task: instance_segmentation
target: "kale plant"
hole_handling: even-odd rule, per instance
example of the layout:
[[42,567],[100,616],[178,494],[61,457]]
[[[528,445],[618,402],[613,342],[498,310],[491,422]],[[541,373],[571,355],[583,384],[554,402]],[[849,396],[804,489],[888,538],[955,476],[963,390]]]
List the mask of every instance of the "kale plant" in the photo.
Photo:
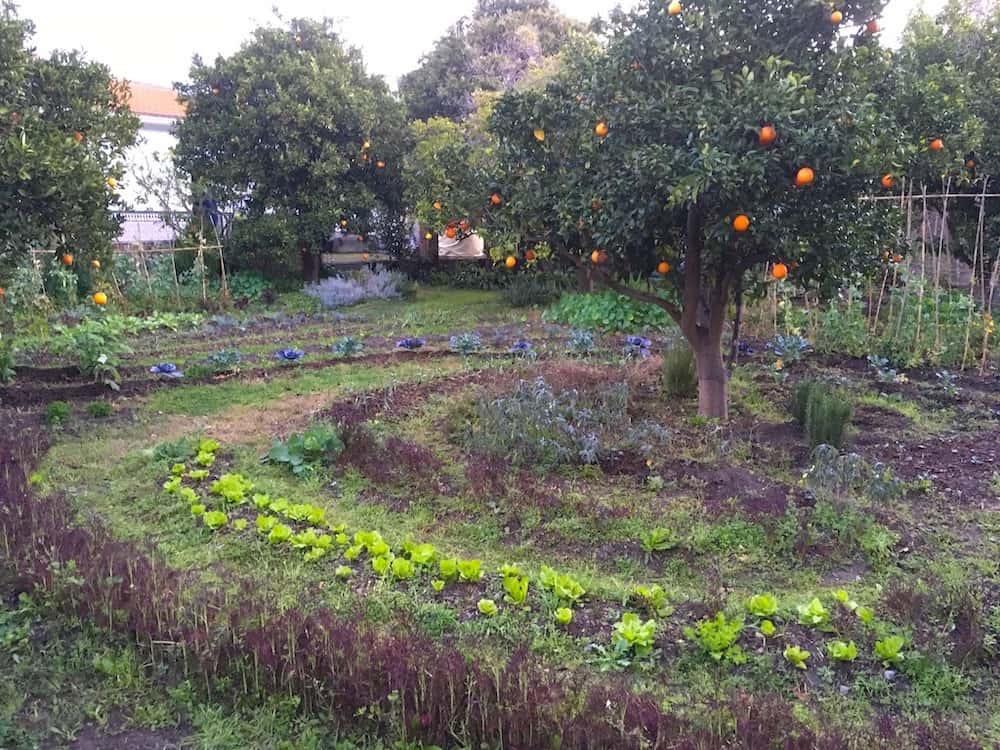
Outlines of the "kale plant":
[[332,427],[320,423],[312,426],[304,433],[290,435],[287,441],[276,440],[266,457],[268,461],[287,466],[297,476],[312,473],[321,463],[330,463],[344,450],[344,445],[340,437]]
[[452,336],[449,342],[450,349],[464,357],[468,357],[482,348],[482,343],[480,335],[475,332],[470,332]]

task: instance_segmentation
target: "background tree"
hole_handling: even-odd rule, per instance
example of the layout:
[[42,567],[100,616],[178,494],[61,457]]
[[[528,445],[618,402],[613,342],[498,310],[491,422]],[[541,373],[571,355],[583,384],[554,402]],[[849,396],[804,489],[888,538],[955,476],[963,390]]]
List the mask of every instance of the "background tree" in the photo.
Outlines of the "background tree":
[[115,185],[122,176],[123,151],[135,142],[139,122],[129,111],[127,85],[112,79],[106,66],[84,60],[78,53],[55,52],[47,58],[37,56],[29,44],[33,29],[31,22],[18,18],[12,5],[5,3],[0,11],[0,275],[7,276],[15,267],[23,267],[31,249],[49,248],[55,258],[70,254],[85,278],[91,266],[85,261],[104,257],[121,226],[111,209],[118,203]]
[[[496,162],[504,209],[494,213],[489,229],[502,252],[520,252],[539,241],[581,265],[597,249],[595,271],[608,285],[632,297],[658,305],[672,316],[696,354],[700,413],[723,418],[727,412],[727,386],[721,343],[729,303],[736,293],[761,294],[766,286],[765,268],[791,272],[798,283],[833,291],[843,279],[871,267],[897,239],[896,215],[891,207],[856,200],[873,188],[890,163],[918,150],[876,95],[875,83],[887,76],[891,57],[878,46],[871,21],[881,12],[879,0],[860,0],[842,6],[843,19],[835,23],[829,8],[804,0],[745,4],[714,0],[672,6],[658,0],[637,11],[612,15],[606,49],[574,55],[559,78],[540,92],[510,92],[497,105],[492,125],[499,139]],[[650,277],[661,260],[671,267],[653,294],[626,282]]]
[[555,56],[572,36],[583,29],[580,25],[560,13],[546,0],[479,0],[472,16],[453,26],[421,61],[420,67],[400,78],[399,90],[411,119],[442,117],[459,120],[474,111],[477,105],[475,92],[501,92],[513,87],[534,69],[545,66],[547,60]]
[[[208,65],[195,58],[188,83],[175,85],[188,108],[187,117],[177,127],[176,163],[197,183],[209,186],[215,199],[239,212],[244,218],[234,230],[234,242],[245,249],[283,237],[285,255],[297,248],[309,251],[314,262],[335,226],[366,237],[377,225],[394,226],[387,218],[404,212],[400,172],[407,136],[403,110],[381,78],[367,74],[359,51],[345,47],[331,29],[330,21],[292,20],[287,28],[261,27],[237,53]],[[259,227],[266,234],[256,243],[253,231]],[[319,265],[313,262],[309,273],[316,275]],[[398,238],[377,237],[384,244]]]

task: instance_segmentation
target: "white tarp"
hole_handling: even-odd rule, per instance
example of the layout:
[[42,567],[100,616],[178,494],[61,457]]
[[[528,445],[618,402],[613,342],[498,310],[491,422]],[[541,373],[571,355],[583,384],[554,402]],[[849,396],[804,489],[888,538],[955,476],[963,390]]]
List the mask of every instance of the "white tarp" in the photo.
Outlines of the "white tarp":
[[472,234],[464,239],[449,239],[442,234],[439,238],[439,258],[472,259],[477,259],[485,257],[483,238],[476,234]]

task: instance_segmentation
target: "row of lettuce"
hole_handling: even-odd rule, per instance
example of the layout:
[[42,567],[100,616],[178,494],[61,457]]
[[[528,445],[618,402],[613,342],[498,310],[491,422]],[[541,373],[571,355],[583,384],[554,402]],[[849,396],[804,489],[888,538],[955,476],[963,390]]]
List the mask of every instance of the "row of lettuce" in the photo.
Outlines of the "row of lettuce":
[[[221,445],[211,438],[198,440],[191,462],[174,463],[162,489],[188,504],[191,514],[213,533],[228,528],[240,533],[253,529],[268,545],[300,552],[306,562],[338,559],[332,575],[345,581],[362,572],[361,561],[366,559],[373,575],[388,582],[401,583],[427,577],[434,592],[442,592],[448,585],[481,584],[486,574],[481,560],[445,556],[434,544],[405,540],[394,548],[378,530],[349,530],[346,524],[328,520],[325,508],[256,492],[252,481],[237,473],[212,474]],[[776,596],[766,593],[754,595],[746,602],[747,625],[744,615],[732,616],[722,612],[682,630],[713,661],[740,665],[748,659],[740,640],[750,630],[764,643],[780,637],[779,624],[791,622],[826,633],[836,633],[843,614],[849,614],[873,639],[872,657],[886,668],[887,679],[893,679],[895,668],[918,656],[914,650],[907,651],[907,638],[889,623],[879,620],[871,608],[859,605],[844,589],[831,593],[829,607],[819,596],[784,612]],[[638,612],[625,612],[612,628],[610,648],[597,648],[604,658],[621,666],[655,657],[660,620],[674,612],[667,593],[659,584],[632,586],[627,600],[650,617],[644,619]],[[536,579],[556,625],[569,626],[588,593],[574,577],[542,564]],[[513,607],[528,607],[531,578],[516,564],[506,563],[497,570],[504,591],[503,604]],[[861,654],[855,640],[833,639],[824,644],[827,658],[833,663],[850,663]],[[782,651],[786,662],[799,669],[806,669],[813,653],[793,643]],[[501,607],[494,599],[479,599],[477,610],[484,617],[496,617]]]

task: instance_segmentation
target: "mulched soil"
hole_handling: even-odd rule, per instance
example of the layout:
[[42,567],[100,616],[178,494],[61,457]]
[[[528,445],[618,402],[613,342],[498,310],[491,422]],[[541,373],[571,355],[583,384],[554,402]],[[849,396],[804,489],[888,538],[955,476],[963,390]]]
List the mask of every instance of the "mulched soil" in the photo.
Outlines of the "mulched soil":
[[[93,726],[85,726],[77,736],[76,740],[70,746],[71,750],[178,750],[184,746],[184,740],[188,733],[173,728],[154,730],[144,730],[134,729],[117,732],[110,726],[100,728]],[[63,747],[63,745],[52,745],[51,747]]]

